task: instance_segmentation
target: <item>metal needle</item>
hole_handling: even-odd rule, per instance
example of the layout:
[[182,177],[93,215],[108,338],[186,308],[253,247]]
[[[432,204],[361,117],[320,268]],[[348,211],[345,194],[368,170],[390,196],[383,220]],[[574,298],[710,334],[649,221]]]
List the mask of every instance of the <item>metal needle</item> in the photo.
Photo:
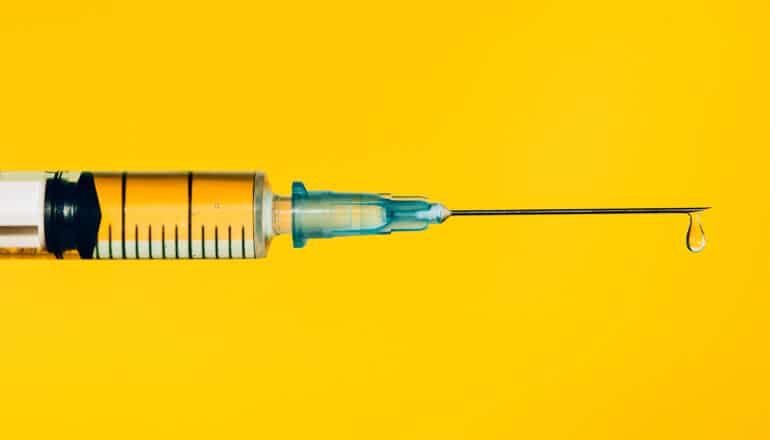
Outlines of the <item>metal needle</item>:
[[450,210],[452,216],[481,216],[504,215],[574,215],[597,214],[660,214],[683,213],[691,213],[700,212],[711,208],[709,207],[678,207],[674,208],[579,208],[557,209],[503,209],[481,210]]

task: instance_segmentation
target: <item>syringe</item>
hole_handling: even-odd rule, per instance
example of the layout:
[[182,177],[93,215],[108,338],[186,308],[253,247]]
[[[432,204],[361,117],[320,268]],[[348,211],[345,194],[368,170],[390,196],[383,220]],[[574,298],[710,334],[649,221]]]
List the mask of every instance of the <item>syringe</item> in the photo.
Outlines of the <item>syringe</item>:
[[385,194],[308,191],[301,182],[294,182],[290,196],[274,195],[264,174],[258,172],[228,173],[189,172],[148,173],[136,172],[0,172],[0,255],[6,256],[99,259],[225,259],[265,257],[270,240],[277,235],[291,234],[294,248],[302,248],[309,239],[425,230],[430,224],[440,224],[451,216],[491,215],[696,213],[709,208],[540,209],[504,210],[450,210],[443,205],[415,196],[404,197]]

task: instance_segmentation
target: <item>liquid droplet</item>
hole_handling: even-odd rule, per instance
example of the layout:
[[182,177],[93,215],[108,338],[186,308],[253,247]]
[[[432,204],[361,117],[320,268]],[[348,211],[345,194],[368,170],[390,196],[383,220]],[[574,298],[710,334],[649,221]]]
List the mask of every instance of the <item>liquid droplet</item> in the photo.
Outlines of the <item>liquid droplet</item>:
[[699,213],[689,213],[689,224],[686,239],[686,245],[689,251],[696,253],[702,251],[706,245],[706,237],[701,222]]

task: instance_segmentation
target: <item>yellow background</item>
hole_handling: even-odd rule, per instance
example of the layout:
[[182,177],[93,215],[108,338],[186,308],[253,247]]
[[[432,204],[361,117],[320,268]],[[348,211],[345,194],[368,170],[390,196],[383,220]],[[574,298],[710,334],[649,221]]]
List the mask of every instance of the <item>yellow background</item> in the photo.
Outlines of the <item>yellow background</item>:
[[49,1],[7,2],[0,3],[0,164],[4,170],[69,169],[104,170],[267,170],[277,192],[288,192],[292,179],[303,179],[309,188],[426,194],[455,208],[712,205],[703,222],[710,242],[704,253],[692,255],[683,247],[687,216],[659,216],[454,219],[425,233],[312,242],[296,251],[285,237],[275,241],[267,261],[162,262],[1,261],[0,270],[0,438],[385,438],[641,438],[768,438],[770,434],[770,176],[770,6],[766,1],[510,2],[450,5],[445,2],[326,2]]

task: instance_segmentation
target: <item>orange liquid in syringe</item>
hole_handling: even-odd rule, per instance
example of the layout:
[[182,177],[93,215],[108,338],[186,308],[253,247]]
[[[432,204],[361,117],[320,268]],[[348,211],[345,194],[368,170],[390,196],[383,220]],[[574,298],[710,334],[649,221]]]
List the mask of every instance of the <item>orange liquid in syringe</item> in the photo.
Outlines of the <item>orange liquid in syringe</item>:
[[255,245],[255,224],[258,220],[260,204],[255,204],[255,186],[263,176],[254,174],[140,173],[103,174],[95,173],[94,178],[102,216],[98,232],[98,240],[93,257],[101,259],[253,258],[264,255],[264,247]]

